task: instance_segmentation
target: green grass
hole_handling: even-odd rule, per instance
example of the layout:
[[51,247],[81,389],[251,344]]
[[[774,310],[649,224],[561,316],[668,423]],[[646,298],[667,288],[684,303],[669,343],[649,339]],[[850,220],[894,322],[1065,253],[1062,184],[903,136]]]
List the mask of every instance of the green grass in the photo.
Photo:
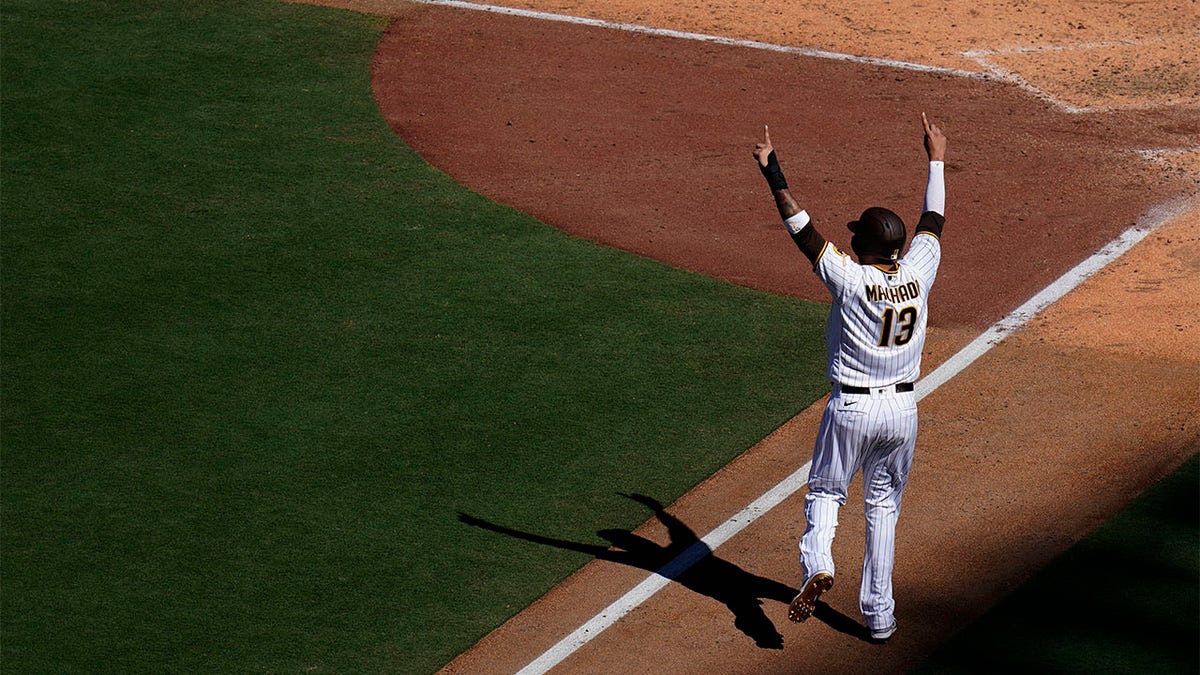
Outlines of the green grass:
[[1196,456],[1019,588],[976,623],[938,650],[916,673],[1026,672],[1087,673],[1196,673],[1200,669],[1200,458]]
[[[821,393],[823,308],[739,289],[579,241],[464,190],[427,166],[392,135],[374,107],[367,71],[382,20],[346,12],[271,2],[6,2],[0,15],[0,556],[0,662],[6,672],[430,672],[587,561],[587,556],[497,535],[458,522],[459,511],[536,534],[602,545],[597,529],[632,527],[646,518],[644,508],[617,494],[637,491],[669,503]],[[1197,460],[1069,553],[927,663],[928,672],[977,671],[982,657],[1005,671],[1197,671]],[[1147,574],[1127,586],[1118,574],[1133,565]],[[1126,613],[1111,620],[1113,596]]]
[[580,241],[464,190],[425,164],[392,135],[376,110],[368,79],[370,58],[384,23],[349,12],[271,2],[137,2],[6,0],[0,18],[0,158],[0,283],[2,634],[0,656],[5,672],[427,672],[437,668],[587,560],[587,556],[495,535],[458,522],[458,511],[549,536],[603,544],[597,529],[633,527],[648,515],[618,492],[639,492],[669,503],[821,394],[823,307],[740,289]]

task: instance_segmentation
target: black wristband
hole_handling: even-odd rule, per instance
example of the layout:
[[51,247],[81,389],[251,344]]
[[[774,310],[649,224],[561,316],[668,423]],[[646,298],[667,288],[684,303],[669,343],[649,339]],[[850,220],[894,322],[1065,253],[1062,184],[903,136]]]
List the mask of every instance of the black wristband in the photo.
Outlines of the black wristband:
[[762,173],[772,191],[781,190],[785,190],[788,188],[786,180],[782,172],[774,150],[768,156],[766,165],[759,165]]

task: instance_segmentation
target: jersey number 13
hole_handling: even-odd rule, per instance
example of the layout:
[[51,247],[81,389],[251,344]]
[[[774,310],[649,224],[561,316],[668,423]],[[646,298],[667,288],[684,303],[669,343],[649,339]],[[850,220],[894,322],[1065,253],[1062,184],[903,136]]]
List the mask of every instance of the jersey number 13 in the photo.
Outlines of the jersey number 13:
[[917,309],[913,307],[905,307],[898,311],[894,308],[889,307],[884,310],[882,318],[882,326],[878,344],[879,347],[900,346],[907,344],[913,338],[913,332],[917,317]]

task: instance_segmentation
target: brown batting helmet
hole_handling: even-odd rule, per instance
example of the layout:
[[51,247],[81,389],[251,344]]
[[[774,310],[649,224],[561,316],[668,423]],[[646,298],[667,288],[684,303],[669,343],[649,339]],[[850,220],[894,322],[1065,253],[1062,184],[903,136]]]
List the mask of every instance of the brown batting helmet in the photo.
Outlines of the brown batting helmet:
[[848,224],[850,231],[854,233],[851,242],[851,247],[860,259],[865,255],[872,255],[893,261],[897,260],[906,240],[906,228],[901,218],[889,209],[878,207],[872,207],[865,210],[859,219]]

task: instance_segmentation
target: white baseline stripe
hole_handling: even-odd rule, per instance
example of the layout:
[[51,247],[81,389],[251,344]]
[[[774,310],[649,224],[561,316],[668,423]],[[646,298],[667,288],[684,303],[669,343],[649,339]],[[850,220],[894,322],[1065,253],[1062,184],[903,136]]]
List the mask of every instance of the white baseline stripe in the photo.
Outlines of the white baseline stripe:
[[859,56],[811,48],[798,47],[644,26],[635,24],[556,14],[538,11],[475,3],[462,0],[412,0],[417,3],[480,11],[617,30],[655,36],[676,38],[709,43],[741,47],[835,60],[916,71],[936,73],[976,79],[996,80],[992,74],[888,59]]
[[1136,46],[1158,42],[1162,42],[1162,38],[1148,41],[1130,39],[1104,42],[1083,42],[1063,44],[1053,44],[1026,46],[1014,46],[985,49],[975,49],[962,52],[963,56],[970,57],[987,56],[999,54],[1022,54],[1041,53],[1059,51],[1073,51],[1097,49],[1125,46]]
[[800,489],[806,483],[811,460],[700,540],[655,573],[639,584],[519,671],[518,675],[532,675],[545,673],[660,590],[697,562],[770,510]]
[[[806,483],[811,460],[747,506],[563,639],[519,671],[517,675],[539,675],[545,673],[655,594],[693,565],[773,508],[798,491]],[[1200,198],[1180,198],[1152,208],[1142,215],[1137,223],[998,322],[916,384],[915,392],[919,401],[959,373],[1032,318],[1123,254],[1163,224],[1195,208],[1200,208]]]
[[957,353],[916,384],[915,391],[919,400],[953,377],[1021,326],[1127,251],[1164,223],[1200,206],[1197,198],[1182,197],[1151,208],[1139,218],[1138,222],[1100,250],[1082,262],[992,326]]
[[1058,98],[1021,76],[1016,72],[998,66],[985,56],[977,53],[969,56],[997,79],[1011,83],[1037,98],[1047,102],[1065,112],[1072,114],[1079,114],[1104,110],[1109,108],[1104,106],[1076,106]]

